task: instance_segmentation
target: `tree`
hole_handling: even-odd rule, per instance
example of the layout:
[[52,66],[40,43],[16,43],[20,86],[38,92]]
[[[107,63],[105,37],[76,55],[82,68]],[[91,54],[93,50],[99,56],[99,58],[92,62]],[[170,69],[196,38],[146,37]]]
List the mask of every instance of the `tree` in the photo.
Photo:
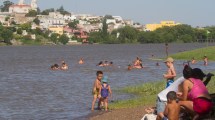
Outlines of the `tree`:
[[33,10],[31,10],[24,16],[29,17],[36,17],[37,15],[37,11]]
[[56,44],[57,44],[58,40],[58,36],[60,36],[56,33],[52,33],[50,37],[51,41]]
[[9,7],[14,4],[14,3],[8,0],[4,1],[2,6],[1,7],[1,11],[4,12],[8,12],[9,11]]
[[37,25],[41,24],[40,23],[40,20],[37,18],[36,18],[32,21]]
[[60,36],[59,41],[60,42],[65,45],[68,43],[69,39],[67,36],[67,35],[64,34]]
[[79,24],[79,21],[78,20],[74,20],[74,21],[68,23],[68,25],[70,28],[77,29],[77,24]]
[[62,6],[60,8],[55,11],[59,12],[64,15],[67,14],[71,14],[67,11],[63,9],[65,8]]
[[6,44],[11,45],[11,44],[10,40],[11,41],[13,37],[13,32],[11,30],[5,29],[4,29],[1,34],[1,36]]
[[26,30],[28,33],[31,29],[31,23],[23,23],[25,24],[21,24],[20,26],[22,30]]
[[123,43],[133,43],[137,42],[137,38],[138,32],[135,28],[128,26],[125,27],[118,30],[119,34],[120,32],[119,39],[122,44]]
[[41,12],[42,15],[49,15],[49,12],[55,12],[55,9],[53,8],[49,8],[51,9],[47,9]]
[[18,28],[17,30],[17,34],[22,35],[23,32],[21,28]]

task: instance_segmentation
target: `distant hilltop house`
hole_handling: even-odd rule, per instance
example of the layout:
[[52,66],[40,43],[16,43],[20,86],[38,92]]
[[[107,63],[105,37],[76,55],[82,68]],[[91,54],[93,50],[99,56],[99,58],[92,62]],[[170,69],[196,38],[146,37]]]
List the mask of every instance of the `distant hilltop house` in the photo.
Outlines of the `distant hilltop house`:
[[9,13],[23,14],[27,14],[30,10],[34,10],[37,11],[37,0],[33,0],[31,1],[31,5],[26,4],[25,5],[24,0],[19,0],[18,4],[11,5],[9,8]]
[[177,23],[174,21],[161,21],[160,24],[146,24],[145,27],[145,31],[153,31],[159,28],[166,27],[164,26],[169,26],[169,27],[178,25],[181,23]]

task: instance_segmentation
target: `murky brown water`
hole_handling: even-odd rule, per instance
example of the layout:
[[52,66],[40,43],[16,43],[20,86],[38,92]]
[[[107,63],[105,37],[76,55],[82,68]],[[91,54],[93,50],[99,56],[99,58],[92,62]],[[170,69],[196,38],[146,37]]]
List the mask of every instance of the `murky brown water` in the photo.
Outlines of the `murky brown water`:
[[[0,47],[0,115],[0,119],[3,120],[33,120],[37,119],[48,120],[69,120],[84,116],[90,113],[91,99],[92,99],[91,92],[92,85],[95,78],[95,74],[97,70],[103,70],[105,74],[109,76],[110,85],[114,90],[122,87],[139,84],[149,81],[162,80],[162,75],[166,69],[165,65],[160,60],[160,67],[155,66],[156,61],[148,59],[153,53],[155,57],[165,57],[165,48],[164,44],[147,44],[145,45],[94,45],[72,46],[33,46],[11,47]],[[174,53],[181,51],[193,49],[205,46],[205,44],[170,44],[169,49],[170,53]],[[127,65],[133,61],[137,56],[141,57],[143,61],[143,65],[147,66],[145,69],[139,70],[126,71]],[[49,68],[51,64],[60,63],[61,60],[65,60],[69,65],[70,69],[67,71],[50,71]],[[106,68],[96,67],[96,64],[102,60],[113,61],[115,66],[111,68],[109,67]],[[204,70],[209,71],[215,70],[215,64],[211,62],[209,67],[202,67],[202,63],[200,61],[195,67],[200,67]],[[129,97],[128,95],[118,94],[114,94],[113,99],[114,100],[124,99]],[[182,61],[176,61],[176,69],[179,75],[182,68]],[[78,65],[77,62],[82,56],[85,60],[86,64],[82,65]]]

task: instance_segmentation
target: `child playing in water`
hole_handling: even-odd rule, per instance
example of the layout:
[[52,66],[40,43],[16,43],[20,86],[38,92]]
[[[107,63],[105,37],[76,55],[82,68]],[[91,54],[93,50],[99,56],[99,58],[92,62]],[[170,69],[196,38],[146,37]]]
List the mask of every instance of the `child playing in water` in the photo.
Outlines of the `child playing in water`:
[[97,71],[96,76],[97,74],[97,77],[95,81],[94,82],[92,93],[93,95],[92,107],[91,110],[93,111],[94,110],[94,106],[97,99],[98,97],[99,100],[98,105],[98,109],[100,109],[100,104],[101,100],[100,102],[101,94],[100,93],[101,85],[101,81],[103,77],[103,72],[101,71]]
[[174,77],[176,77],[176,74],[173,62],[174,62],[174,59],[170,57],[168,57],[164,63],[165,63],[168,69],[166,74],[163,74],[163,76],[166,80],[167,78],[167,81],[166,88],[171,85],[174,81]]
[[103,84],[102,82],[102,86],[100,90],[101,96],[101,102],[103,102],[105,106],[105,111],[109,110],[107,109],[108,107],[108,99],[109,93],[111,98],[112,96],[112,92],[109,84],[108,83],[108,78],[106,75],[102,80]]
[[162,113],[158,114],[157,119],[158,120],[162,120],[160,119],[164,120],[168,120],[166,119],[171,120],[179,120],[180,106],[177,102],[177,97],[176,92],[172,91],[170,91],[169,93],[168,91],[167,98],[167,107],[166,105],[164,113]]

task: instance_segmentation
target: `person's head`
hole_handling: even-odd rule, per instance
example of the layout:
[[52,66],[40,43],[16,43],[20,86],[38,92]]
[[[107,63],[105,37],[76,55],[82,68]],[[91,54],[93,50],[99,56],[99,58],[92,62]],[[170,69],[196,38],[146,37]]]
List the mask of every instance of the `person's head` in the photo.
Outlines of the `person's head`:
[[99,79],[100,81],[103,77],[103,72],[101,71],[97,71],[96,73],[98,81]]
[[103,63],[101,60],[98,64],[98,65],[102,65]]
[[58,69],[59,67],[59,65],[58,64],[54,64],[54,67]]
[[51,69],[54,70],[55,68],[54,64],[53,66],[52,64]]
[[113,65],[113,62],[111,60],[110,65]]
[[172,57],[168,57],[164,62],[168,68],[169,67],[170,67],[171,64],[173,64],[174,60]]
[[170,91],[169,93],[168,91],[166,98],[167,96],[168,103],[173,101],[177,100],[177,96],[175,91]]
[[102,79],[102,82],[107,84],[108,82],[108,76],[104,76]]
[[187,79],[192,77],[192,69],[189,65],[185,65],[183,71],[183,76],[186,80]]
[[194,68],[192,71],[192,78],[194,78],[198,79],[203,80],[203,79],[206,75],[205,72],[204,74],[202,70],[198,68]]

